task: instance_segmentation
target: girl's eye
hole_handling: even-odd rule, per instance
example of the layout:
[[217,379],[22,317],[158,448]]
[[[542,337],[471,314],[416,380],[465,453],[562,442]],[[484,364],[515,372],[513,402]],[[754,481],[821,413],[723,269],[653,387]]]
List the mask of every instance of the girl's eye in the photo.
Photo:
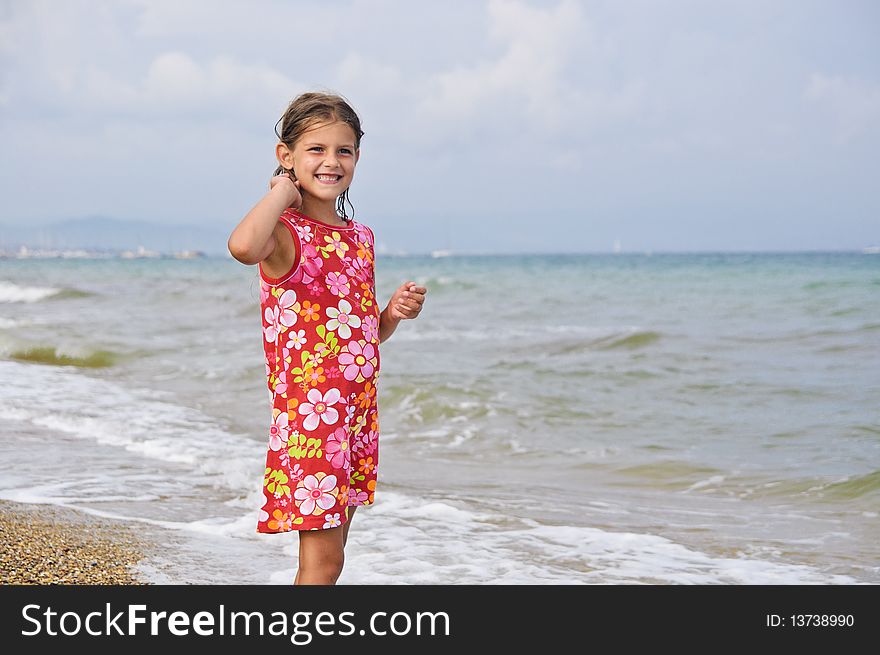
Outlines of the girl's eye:
[[[344,152],[348,154],[351,154],[351,150],[347,149],[348,148],[344,148],[340,150],[342,151],[340,152]],[[320,150],[323,148],[317,147],[313,147],[308,149],[311,151],[312,150]]]

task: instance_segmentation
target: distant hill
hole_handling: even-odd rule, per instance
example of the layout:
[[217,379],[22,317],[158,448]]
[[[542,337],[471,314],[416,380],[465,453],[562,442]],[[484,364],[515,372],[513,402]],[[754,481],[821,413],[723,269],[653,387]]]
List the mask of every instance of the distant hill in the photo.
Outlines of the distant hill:
[[125,221],[102,216],[90,216],[39,225],[16,225],[0,224],[0,248],[15,249],[23,245],[30,248],[65,249],[136,250],[140,245],[147,249],[168,253],[185,250],[198,250],[210,255],[226,255],[228,234],[223,229],[190,225],[170,225],[140,221]]

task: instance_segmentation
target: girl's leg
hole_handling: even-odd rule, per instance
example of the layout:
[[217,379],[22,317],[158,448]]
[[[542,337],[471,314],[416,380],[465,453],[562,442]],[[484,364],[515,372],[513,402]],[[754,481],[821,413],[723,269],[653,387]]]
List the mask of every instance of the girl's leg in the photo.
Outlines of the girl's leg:
[[299,565],[294,584],[307,585],[334,585],[342,570],[344,562],[344,550],[343,529],[339,527],[317,530],[307,530],[299,531]]
[[344,549],[347,539],[349,528],[356,508],[351,506],[348,510],[348,519],[342,527],[320,530],[299,532],[299,566],[293,585],[306,584],[333,585],[341,573],[344,562]]
[[350,506],[348,509],[348,519],[343,526],[343,546],[345,546],[347,542],[348,532],[357,506]]

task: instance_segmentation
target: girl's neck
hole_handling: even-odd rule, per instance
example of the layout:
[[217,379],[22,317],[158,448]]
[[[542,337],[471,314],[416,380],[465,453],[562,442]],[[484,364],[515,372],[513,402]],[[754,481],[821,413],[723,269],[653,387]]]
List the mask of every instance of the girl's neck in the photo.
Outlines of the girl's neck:
[[334,204],[329,204],[316,200],[306,195],[303,198],[303,204],[300,211],[304,214],[312,218],[325,223],[342,227],[349,225],[341,219],[336,212]]

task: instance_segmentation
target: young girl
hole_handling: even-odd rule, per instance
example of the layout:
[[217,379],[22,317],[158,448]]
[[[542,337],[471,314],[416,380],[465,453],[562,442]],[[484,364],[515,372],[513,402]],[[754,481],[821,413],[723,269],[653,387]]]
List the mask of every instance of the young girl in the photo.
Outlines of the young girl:
[[269,192],[248,212],[227,241],[230,253],[241,263],[260,266],[263,341],[273,410],[263,486],[264,500],[256,530],[261,533],[299,532],[299,566],[294,584],[335,584],[344,564],[344,547],[356,507],[373,503],[377,477],[378,443],[377,383],[380,365],[379,344],[392,335],[401,320],[417,318],[428,290],[409,280],[399,287],[380,313],[375,295],[373,230],[347,214],[344,206],[360,153],[360,118],[342,97],[322,93],[304,93],[292,101],[280,120],[282,127],[275,153],[280,165],[271,180]]

